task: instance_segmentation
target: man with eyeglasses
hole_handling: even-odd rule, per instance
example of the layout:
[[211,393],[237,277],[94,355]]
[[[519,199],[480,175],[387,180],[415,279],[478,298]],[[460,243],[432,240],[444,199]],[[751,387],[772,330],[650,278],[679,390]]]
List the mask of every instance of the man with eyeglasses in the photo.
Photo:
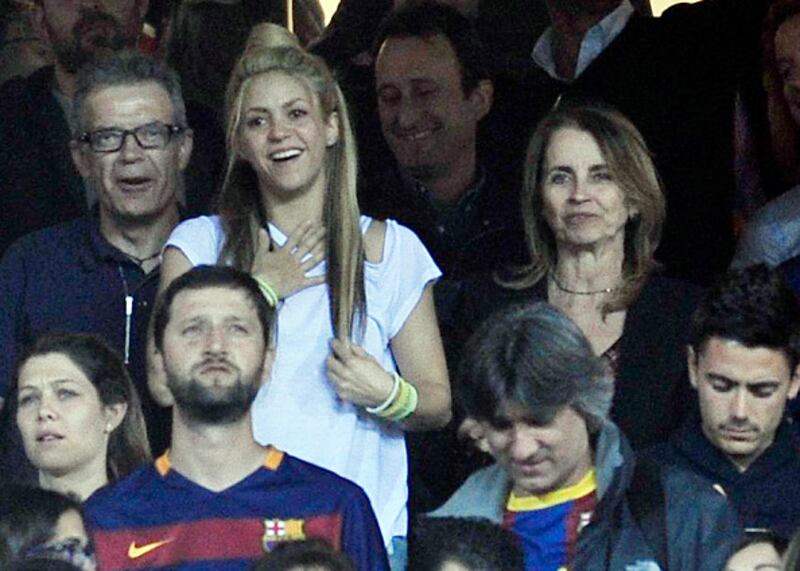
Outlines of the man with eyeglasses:
[[[150,2],[146,0],[33,0],[33,22],[37,32],[53,49],[54,66],[45,66],[26,78],[14,78],[0,87],[0,229],[0,255],[16,239],[30,232],[82,216],[96,204],[97,196],[83,182],[71,159],[68,143],[74,128],[71,115],[79,68],[136,45]],[[214,190],[223,159],[223,136],[216,124],[213,113],[204,107],[189,104],[188,115],[203,134],[186,173],[188,186],[193,191],[184,199],[189,213],[202,212]]]
[[98,208],[87,216],[30,234],[11,245],[0,262],[0,395],[4,397],[19,351],[38,335],[53,330],[99,333],[124,357],[142,399],[153,451],[162,451],[168,441],[168,417],[152,400],[147,389],[145,359],[146,330],[159,281],[160,250],[180,217],[177,192],[192,150],[194,134],[188,126],[177,74],[160,61],[135,53],[122,53],[80,72],[75,99],[75,130],[70,146],[73,161],[85,184],[98,196]]

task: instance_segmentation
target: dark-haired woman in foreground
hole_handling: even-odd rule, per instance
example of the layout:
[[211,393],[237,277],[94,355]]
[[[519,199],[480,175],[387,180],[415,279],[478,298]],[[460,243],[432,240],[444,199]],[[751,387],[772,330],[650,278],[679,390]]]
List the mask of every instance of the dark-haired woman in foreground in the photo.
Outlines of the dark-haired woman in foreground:
[[74,495],[83,500],[110,481],[123,477],[150,457],[144,421],[137,394],[120,357],[99,337],[86,334],[53,334],[40,337],[18,362],[15,387],[10,402],[28,459],[37,468],[40,487]]

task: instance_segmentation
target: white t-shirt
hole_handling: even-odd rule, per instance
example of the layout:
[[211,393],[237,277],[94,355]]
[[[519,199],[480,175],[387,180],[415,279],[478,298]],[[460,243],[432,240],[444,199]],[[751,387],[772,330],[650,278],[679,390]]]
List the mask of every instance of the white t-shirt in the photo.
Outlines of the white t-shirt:
[[[261,444],[272,444],[299,458],[328,469],[359,484],[370,498],[387,546],[393,536],[406,536],[407,462],[403,432],[396,426],[382,422],[358,407],[338,399],[327,377],[324,364],[333,335],[327,286],[323,284],[304,289],[285,299],[278,313],[277,354],[270,379],[259,392],[252,409],[254,434]],[[413,232],[390,219],[386,224],[383,258],[379,263],[365,262],[365,289],[368,320],[362,346],[388,371],[397,370],[389,344],[417,304],[426,285],[442,275],[425,248]],[[174,230],[166,245],[179,249],[193,265],[216,264],[224,241],[220,220],[214,216],[186,220]],[[270,224],[270,236],[280,246],[287,238],[277,227]],[[310,271],[308,275],[321,275],[326,267],[324,262]],[[363,215],[360,222],[363,234],[373,220]]]

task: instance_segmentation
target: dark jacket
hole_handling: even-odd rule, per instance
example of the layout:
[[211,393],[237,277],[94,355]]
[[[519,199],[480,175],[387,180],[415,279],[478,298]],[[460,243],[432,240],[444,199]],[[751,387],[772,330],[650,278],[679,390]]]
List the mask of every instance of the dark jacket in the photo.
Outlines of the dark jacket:
[[6,396],[17,359],[24,347],[46,331],[62,331],[96,333],[105,339],[120,355],[124,355],[126,322],[125,300],[126,290],[135,300],[130,324],[129,371],[142,401],[151,442],[156,452],[163,450],[168,441],[169,415],[153,401],[147,388],[145,351],[148,324],[159,281],[159,272],[155,270],[145,275],[137,265],[106,241],[99,232],[99,219],[94,215],[87,216],[25,236],[10,247],[0,261],[0,359],[0,396]]
[[[582,531],[578,539],[575,559],[570,567],[571,571],[654,571],[656,555],[631,513],[626,493],[633,474],[634,460],[629,446],[617,428],[609,421],[599,435],[595,448],[598,503],[591,521]],[[667,559],[670,571],[708,571],[721,569],[738,544],[740,533],[732,508],[724,497],[701,479],[681,470],[664,469],[659,473],[665,497]],[[484,517],[500,524],[511,484],[505,472],[498,464],[474,473],[445,505],[431,514],[435,517]]]
[[[636,450],[665,441],[680,426],[688,411],[696,407],[696,398],[689,384],[686,366],[686,345],[690,318],[701,293],[700,289],[687,283],[658,276],[653,276],[648,279],[635,302],[628,308],[621,340],[620,353],[611,417],[622,430]],[[451,339],[447,346],[458,347],[495,311],[513,304],[546,301],[546,279],[529,288],[518,290],[501,287],[492,280],[483,279],[470,281],[466,284],[453,321],[442,323],[443,333]]]
[[647,451],[647,455],[665,466],[689,471],[724,489],[739,515],[742,526],[746,528],[768,528],[788,539],[800,524],[800,452],[798,438],[788,423],[782,423],[777,432],[773,444],[762,453],[744,472],[740,472],[730,459],[707,439],[702,430],[699,415],[692,415],[675,435],[666,443]]

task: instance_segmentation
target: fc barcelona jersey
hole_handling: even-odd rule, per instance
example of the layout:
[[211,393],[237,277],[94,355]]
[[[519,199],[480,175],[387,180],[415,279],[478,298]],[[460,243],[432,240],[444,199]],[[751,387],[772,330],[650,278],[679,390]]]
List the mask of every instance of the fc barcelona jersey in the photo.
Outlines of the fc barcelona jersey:
[[596,505],[596,480],[594,470],[590,470],[584,478],[575,485],[540,496],[532,496],[518,497],[512,493],[509,497],[504,515],[503,527],[513,532],[520,541],[524,554],[526,571],[556,571],[568,569],[573,557],[579,533],[590,521]]
[[191,481],[172,469],[166,453],[153,464],[141,467],[125,479],[95,493],[86,504],[87,517],[96,547],[99,568],[108,571],[143,569],[217,570],[221,571],[249,569],[253,563],[281,542],[312,538],[323,539],[352,558],[360,571],[387,570],[386,556],[381,535],[367,497],[356,485],[327,471],[270,448],[261,467],[241,481],[222,491],[214,492]]

